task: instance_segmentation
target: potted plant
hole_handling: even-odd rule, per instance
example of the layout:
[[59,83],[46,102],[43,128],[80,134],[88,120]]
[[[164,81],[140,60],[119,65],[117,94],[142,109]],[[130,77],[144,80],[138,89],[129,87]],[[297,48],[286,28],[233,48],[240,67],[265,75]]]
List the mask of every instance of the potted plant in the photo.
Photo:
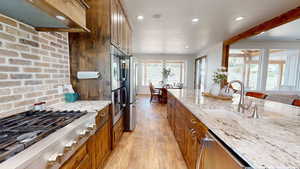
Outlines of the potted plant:
[[221,83],[227,79],[227,72],[225,67],[222,67],[218,69],[217,70],[213,75],[213,79],[212,79],[214,83],[211,88],[210,91],[211,94],[217,96],[221,95],[220,94],[221,88]]
[[164,85],[168,83],[168,79],[171,75],[172,76],[170,67],[169,69],[165,68],[164,67],[162,73],[163,79],[163,83]]

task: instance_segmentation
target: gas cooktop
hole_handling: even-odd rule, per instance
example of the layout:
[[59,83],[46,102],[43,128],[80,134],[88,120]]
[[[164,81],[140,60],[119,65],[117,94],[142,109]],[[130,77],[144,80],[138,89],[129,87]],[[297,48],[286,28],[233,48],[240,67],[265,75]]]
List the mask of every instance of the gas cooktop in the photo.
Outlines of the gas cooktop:
[[59,129],[69,124],[76,119],[77,119],[86,114],[88,112],[72,111],[28,111],[23,113],[0,119],[0,163],[15,155],[35,143]]

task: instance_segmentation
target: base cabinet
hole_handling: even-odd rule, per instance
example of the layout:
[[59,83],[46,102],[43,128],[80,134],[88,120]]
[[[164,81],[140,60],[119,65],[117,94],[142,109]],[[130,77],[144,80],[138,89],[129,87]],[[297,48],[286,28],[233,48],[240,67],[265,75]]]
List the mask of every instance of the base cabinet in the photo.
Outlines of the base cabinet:
[[88,152],[87,148],[87,144],[85,144],[81,146],[76,152],[61,168],[62,169],[86,169],[91,168],[92,165],[91,160],[90,154]]
[[203,123],[199,120],[187,109],[178,101],[177,101],[175,97],[168,93],[167,117],[183,156],[189,169],[243,169],[248,165],[241,162],[229,151],[226,148],[208,129]]
[[121,139],[122,136],[124,131],[124,116],[122,116],[113,127],[113,131],[112,144],[113,148],[115,148]]
[[202,123],[193,116],[191,112],[190,112],[169,93],[168,94],[167,116],[170,125],[174,133],[174,135],[177,141],[183,156],[189,169],[203,169],[196,166],[198,165],[201,147],[201,141],[205,136],[208,130]]
[[109,123],[105,123],[103,127],[95,133],[95,144],[94,148],[95,154],[95,163],[96,169],[100,169],[104,167],[106,161],[111,151],[110,140],[110,134]]

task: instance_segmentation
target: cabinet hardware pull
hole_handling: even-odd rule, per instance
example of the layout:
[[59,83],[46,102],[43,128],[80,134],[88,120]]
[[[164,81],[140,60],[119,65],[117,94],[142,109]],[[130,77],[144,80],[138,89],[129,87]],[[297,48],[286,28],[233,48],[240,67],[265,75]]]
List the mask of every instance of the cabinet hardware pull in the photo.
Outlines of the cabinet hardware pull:
[[56,164],[57,162],[58,164],[61,160],[63,155],[62,153],[57,153],[55,154],[54,154],[51,156],[50,157],[48,160],[48,166],[50,167]]
[[197,124],[197,121],[195,119],[191,119],[191,123],[193,124]]

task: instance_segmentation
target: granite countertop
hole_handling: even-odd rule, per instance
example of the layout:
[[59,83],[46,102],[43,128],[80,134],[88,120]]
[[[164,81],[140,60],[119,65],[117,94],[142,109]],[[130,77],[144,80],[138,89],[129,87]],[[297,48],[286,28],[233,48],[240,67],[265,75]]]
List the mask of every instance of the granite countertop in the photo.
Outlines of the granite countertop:
[[194,90],[185,89],[181,90],[167,90],[176,98],[213,132],[217,136],[254,169],[300,169],[300,108],[293,106],[275,102],[246,97],[246,102],[252,101],[256,103],[260,117],[259,119],[253,119],[245,117],[243,114],[237,112],[238,94],[234,97],[233,101],[224,101],[202,96],[200,91]]
[[111,104],[111,101],[102,100],[96,101],[85,101],[85,100],[80,101],[82,100],[71,103],[60,103],[52,105],[46,108],[47,110],[62,111],[86,111],[90,113],[94,113],[99,111],[106,107],[107,105]]

